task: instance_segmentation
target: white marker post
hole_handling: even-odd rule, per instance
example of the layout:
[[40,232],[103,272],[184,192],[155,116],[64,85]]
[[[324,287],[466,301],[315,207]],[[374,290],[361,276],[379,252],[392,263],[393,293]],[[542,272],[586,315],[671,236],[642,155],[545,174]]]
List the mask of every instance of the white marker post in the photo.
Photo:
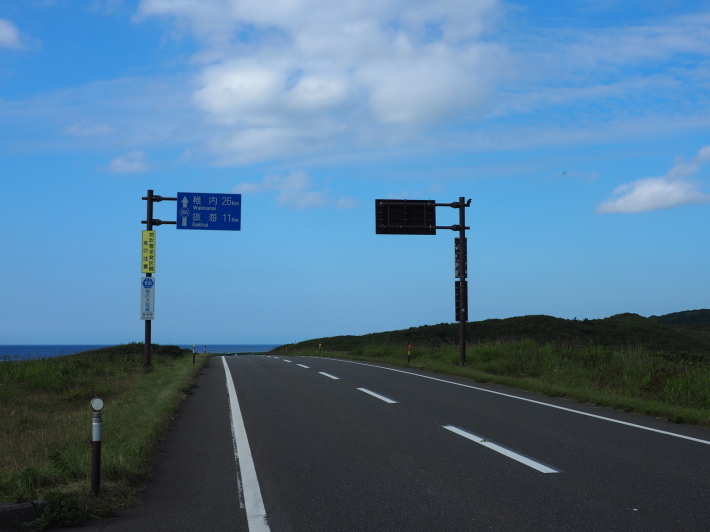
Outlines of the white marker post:
[[101,456],[102,428],[102,417],[101,412],[104,406],[103,400],[97,397],[91,400],[90,405],[94,412],[92,419],[92,460],[91,483],[91,490],[97,498],[100,494],[100,478]]

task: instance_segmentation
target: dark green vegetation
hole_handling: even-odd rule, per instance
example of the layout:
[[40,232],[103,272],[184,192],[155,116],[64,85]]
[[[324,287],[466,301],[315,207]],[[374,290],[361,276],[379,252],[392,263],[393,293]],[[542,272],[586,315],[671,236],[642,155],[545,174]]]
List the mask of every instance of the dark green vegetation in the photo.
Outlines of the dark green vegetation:
[[[664,418],[675,421],[710,426],[710,310],[697,310],[647,318],[634,314],[622,314],[599,320],[568,320],[546,316],[529,316],[471,322],[467,325],[467,367],[458,367],[458,324],[442,324],[357,336],[344,336],[316,339],[280,347],[277,351],[283,355],[319,355],[318,344],[322,344],[322,354],[390,363],[472,378],[480,382],[489,381],[509,386]],[[414,345],[412,361],[407,363],[407,347]]]
[[[95,517],[102,517],[135,503],[136,494],[145,480],[149,466],[176,410],[193,385],[193,379],[206,360],[205,355],[198,355],[197,364],[192,365],[192,353],[174,346],[154,346],[153,368],[143,369],[143,344],[135,343],[54,358],[0,363],[0,501],[48,500],[54,511],[40,519],[37,528],[71,524]],[[95,498],[90,490],[91,438],[91,409],[88,401],[97,396],[104,398],[102,460],[102,498]]]

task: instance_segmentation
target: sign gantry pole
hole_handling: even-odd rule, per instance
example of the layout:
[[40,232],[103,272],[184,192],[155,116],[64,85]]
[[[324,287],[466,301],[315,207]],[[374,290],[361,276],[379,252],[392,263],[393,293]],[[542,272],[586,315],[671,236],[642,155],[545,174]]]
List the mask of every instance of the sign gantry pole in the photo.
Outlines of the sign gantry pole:
[[466,228],[465,223],[465,208],[467,205],[464,197],[460,197],[458,206],[459,210],[459,242],[460,254],[457,275],[459,279],[459,304],[458,308],[459,314],[459,365],[463,367],[466,363],[466,324],[468,317],[467,309],[468,305],[467,288],[467,243],[465,233]]
[[177,197],[165,197],[154,195],[153,190],[147,190],[147,196],[142,199],[147,201],[147,207],[146,220],[142,221],[147,226],[142,236],[142,271],[145,275],[141,282],[141,317],[145,322],[144,357],[143,367],[152,367],[152,333],[151,326],[154,315],[154,302],[155,282],[152,278],[152,274],[155,273],[156,241],[156,235],[152,225],[176,224],[176,222],[157,220],[153,218],[153,203],[165,200],[170,201],[176,201]]
[[[178,192],[176,197],[163,197],[155,194],[149,189],[142,199],[147,201],[146,219],[140,223],[147,224],[142,236],[142,271],[145,275],[141,281],[141,319],[145,321],[144,367],[150,367],[152,355],[151,323],[154,318],[154,304],[155,282],[152,276],[155,271],[156,234],[153,227],[167,224],[174,225],[178,229],[241,231],[241,194],[201,193]],[[165,221],[153,218],[153,202],[177,201],[176,221]]]
[[[459,321],[459,365],[466,365],[466,323],[468,319],[467,272],[467,248],[465,231],[471,228],[465,226],[465,208],[470,206],[471,200],[466,201],[465,197],[460,197],[458,202],[446,203],[437,203],[432,200],[376,200],[376,234],[435,235],[437,229],[448,229],[459,232],[459,237],[455,239],[455,277],[459,278],[455,283],[455,307],[456,321]],[[436,206],[459,208],[459,224],[450,226],[436,226],[435,211]]]
[[[152,319],[145,319],[144,358],[143,367],[150,367],[152,364],[152,342],[151,335]],[[153,227],[153,190],[148,190],[146,199],[147,201],[146,231],[152,231]],[[147,272],[146,277],[151,278],[153,273]]]

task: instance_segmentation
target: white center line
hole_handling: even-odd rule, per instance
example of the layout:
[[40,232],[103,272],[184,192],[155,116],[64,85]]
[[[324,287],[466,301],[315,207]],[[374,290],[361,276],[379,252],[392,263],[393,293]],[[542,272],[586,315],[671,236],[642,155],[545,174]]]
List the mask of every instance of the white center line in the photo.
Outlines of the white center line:
[[543,473],[559,473],[560,471],[535,460],[510,450],[502,446],[486,440],[481,437],[469,432],[451,425],[447,425],[442,427],[448,430],[491,449],[510,458],[539,471]]
[[443,379],[382,366],[347,360],[327,358],[329,360],[360,365],[397,372],[463,387],[510,398],[548,407],[606,421],[636,428],[675,437],[700,443],[710,445],[710,441],[645,426],[598,415],[577,410],[535,400],[487,389]]
[[270,532],[270,528],[267,522],[265,509],[245,428],[233,380],[226,361],[226,357],[222,357],[223,364],[226,376],[226,382],[228,390],[233,438],[238,467],[241,474],[244,499],[249,532]]
[[309,369],[311,367],[301,364],[297,364],[297,366],[299,366],[303,368]]
[[321,374],[325,376],[335,380],[339,380],[339,377],[334,376],[330,374],[323,372],[319,372],[319,374]]
[[392,404],[398,403],[398,401],[396,401],[376,393],[367,389],[363,388],[356,388],[359,390],[370,395],[379,399],[385,402]]
[[285,362],[292,363],[292,361],[290,360],[284,360],[286,359],[282,360]]

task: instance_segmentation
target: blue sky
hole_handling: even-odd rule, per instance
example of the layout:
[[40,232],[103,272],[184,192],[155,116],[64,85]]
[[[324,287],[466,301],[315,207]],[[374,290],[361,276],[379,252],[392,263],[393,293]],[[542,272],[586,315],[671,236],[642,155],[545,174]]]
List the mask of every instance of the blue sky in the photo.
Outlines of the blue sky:
[[[0,171],[2,191],[0,344],[142,342],[143,325],[139,318],[140,240],[147,188],[167,197],[183,192],[242,193],[242,231],[177,231],[171,226],[158,227],[154,341],[161,343],[283,343],[323,336],[365,333],[454,321],[453,232],[440,230],[436,236],[374,235],[374,199],[432,199],[442,203],[468,197],[470,320],[544,314],[567,318],[601,318],[626,311],[649,315],[708,307],[710,251],[707,238],[710,170],[710,1],[637,1],[351,0],[335,3],[324,0],[100,0],[89,2],[27,0],[0,4]],[[174,202],[155,204],[155,218],[176,219]],[[438,208],[438,223],[456,224],[456,210]]]

